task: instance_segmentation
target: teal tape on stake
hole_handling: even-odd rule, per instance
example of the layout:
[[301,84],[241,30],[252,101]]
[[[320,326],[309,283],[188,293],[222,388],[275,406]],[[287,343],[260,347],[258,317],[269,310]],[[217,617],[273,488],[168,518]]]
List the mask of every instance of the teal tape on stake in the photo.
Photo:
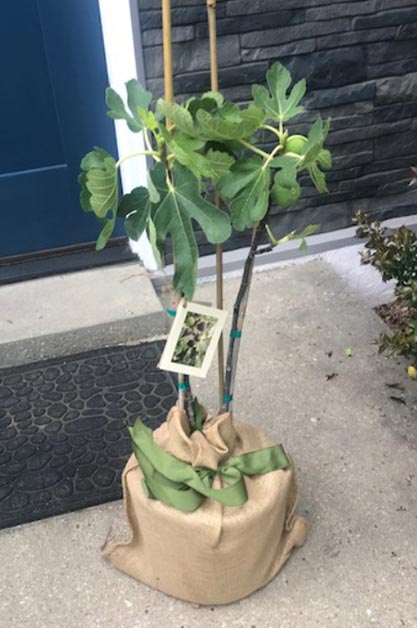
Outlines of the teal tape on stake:
[[168,315],[172,317],[175,317],[176,316],[176,312],[177,311],[173,310],[167,308],[166,310]]
[[178,383],[178,389],[180,390],[184,390],[184,391],[188,390],[189,387],[187,383]]
[[233,399],[233,395],[224,395],[223,400],[226,403],[228,403],[232,401]]
[[240,338],[242,335],[242,331],[240,330],[234,329],[236,330],[231,330],[230,335],[231,338]]

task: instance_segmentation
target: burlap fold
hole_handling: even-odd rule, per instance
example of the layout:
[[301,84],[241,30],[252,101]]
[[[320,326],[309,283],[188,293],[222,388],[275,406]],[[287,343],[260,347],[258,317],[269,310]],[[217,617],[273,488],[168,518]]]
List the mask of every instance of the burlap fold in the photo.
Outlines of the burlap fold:
[[[123,489],[125,510],[131,534],[130,541],[116,543],[102,552],[117,568],[147,585],[173,596],[199,604],[225,604],[244,597],[268,583],[277,573],[288,558],[293,547],[303,545],[306,535],[306,521],[294,513],[297,501],[298,487],[294,468],[244,478],[249,500],[240,507],[227,507],[209,498],[194,513],[186,513],[146,497],[142,485],[142,473],[136,459],[132,454],[123,472]],[[228,458],[271,446],[273,442],[257,428],[231,419],[228,413],[213,417],[206,422],[202,432],[195,431],[191,434],[184,412],[175,405],[171,410],[165,423],[154,432],[154,440],[165,450],[184,462],[215,469]],[[220,486],[216,477],[214,486]]]

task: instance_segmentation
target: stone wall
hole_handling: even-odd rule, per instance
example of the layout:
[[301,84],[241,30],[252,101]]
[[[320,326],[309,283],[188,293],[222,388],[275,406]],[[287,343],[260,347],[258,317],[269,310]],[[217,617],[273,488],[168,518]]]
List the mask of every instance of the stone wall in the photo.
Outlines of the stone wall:
[[[329,195],[321,196],[308,184],[298,205],[289,211],[276,210],[272,219],[277,235],[308,223],[320,223],[322,232],[350,226],[353,213],[359,208],[385,218],[417,213],[417,192],[408,192],[409,166],[417,162],[417,2],[411,0],[217,0],[220,89],[235,102],[244,103],[251,99],[251,83],[264,81],[265,72],[274,61],[279,60],[290,69],[295,79],[305,77],[309,85],[305,113],[297,119],[291,131],[302,132],[318,112],[323,118],[332,117],[332,128],[327,143],[334,156],[334,166],[329,175]],[[208,41],[205,0],[172,0],[173,47],[176,96],[182,97],[207,90],[210,86]],[[163,95],[162,42],[160,0],[139,0],[139,7],[147,86],[156,95]],[[237,234],[230,246],[241,246],[247,242],[246,235]]]

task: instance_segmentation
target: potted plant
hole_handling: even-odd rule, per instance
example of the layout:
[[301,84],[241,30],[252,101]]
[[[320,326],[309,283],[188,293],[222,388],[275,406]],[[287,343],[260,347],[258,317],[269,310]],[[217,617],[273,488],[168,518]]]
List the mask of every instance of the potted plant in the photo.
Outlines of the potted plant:
[[[123,220],[127,235],[135,241],[145,232],[161,265],[168,245],[172,247],[174,263],[173,286],[179,305],[192,300],[196,286],[198,253],[195,230],[197,224],[211,244],[226,242],[234,230],[252,230],[252,238],[234,308],[227,355],[222,406],[216,415],[210,418],[192,394],[188,375],[179,376],[179,404],[170,411],[167,421],[153,434],[138,420],[131,431],[134,452],[126,467],[123,478],[126,513],[133,537],[126,543],[117,543],[104,552],[121,570],[162,591],[201,604],[225,603],[241,598],[267,583],[279,570],[294,547],[305,542],[306,522],[294,514],[298,491],[293,463],[282,448],[254,427],[234,420],[231,409],[239,348],[255,257],[266,236],[270,249],[289,239],[304,238],[317,228],[309,224],[302,232],[276,236],[267,224],[273,205],[285,208],[296,204],[301,194],[299,175],[307,171],[319,193],[326,192],[325,170],[331,167],[331,155],[324,145],[330,124],[317,120],[306,137],[290,133],[287,124],[304,110],[300,103],[307,88],[304,79],[293,85],[288,69],[276,62],[267,72],[265,85],[253,85],[253,102],[241,108],[214,90],[179,104],[161,99],[151,109],[152,95],[134,79],[127,83],[127,105],[113,89],[106,90],[109,117],[125,120],[131,132],[144,134],[147,156],[153,161],[148,173],[148,187],[138,187],[121,196],[118,181],[119,166],[129,155],[117,160],[99,147],[86,155],[81,164],[82,209],[94,213],[102,225],[96,248],[104,248],[118,219]],[[258,144],[260,132],[269,133],[275,145],[268,153]],[[212,203],[215,193],[222,203]]]

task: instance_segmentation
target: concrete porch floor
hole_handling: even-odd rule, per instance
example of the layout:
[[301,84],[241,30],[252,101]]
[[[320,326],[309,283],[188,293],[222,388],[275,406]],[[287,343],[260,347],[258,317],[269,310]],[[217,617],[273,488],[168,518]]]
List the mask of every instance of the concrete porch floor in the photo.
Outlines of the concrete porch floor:
[[[307,544],[295,552],[278,577],[262,590],[244,600],[226,607],[196,607],[151,590],[118,572],[100,557],[100,548],[110,528],[116,534],[124,531],[122,505],[118,502],[6,530],[0,532],[0,626],[6,628],[166,628],[364,628],[371,625],[380,628],[417,628],[417,385],[405,376],[406,361],[378,355],[375,341],[384,326],[367,304],[323,260],[255,274],[241,354],[235,409],[236,417],[256,424],[286,446],[300,470],[301,498],[298,511],[308,519],[310,527]],[[195,381],[194,390],[213,410],[217,400],[215,366],[205,382]],[[239,280],[231,278],[225,283],[226,305],[230,309]],[[214,297],[213,285],[200,286],[195,300],[208,301]],[[402,393],[387,385],[397,383],[405,388]],[[352,348],[353,357],[346,357],[345,349]],[[402,397],[405,403],[394,400],[392,396]]]

